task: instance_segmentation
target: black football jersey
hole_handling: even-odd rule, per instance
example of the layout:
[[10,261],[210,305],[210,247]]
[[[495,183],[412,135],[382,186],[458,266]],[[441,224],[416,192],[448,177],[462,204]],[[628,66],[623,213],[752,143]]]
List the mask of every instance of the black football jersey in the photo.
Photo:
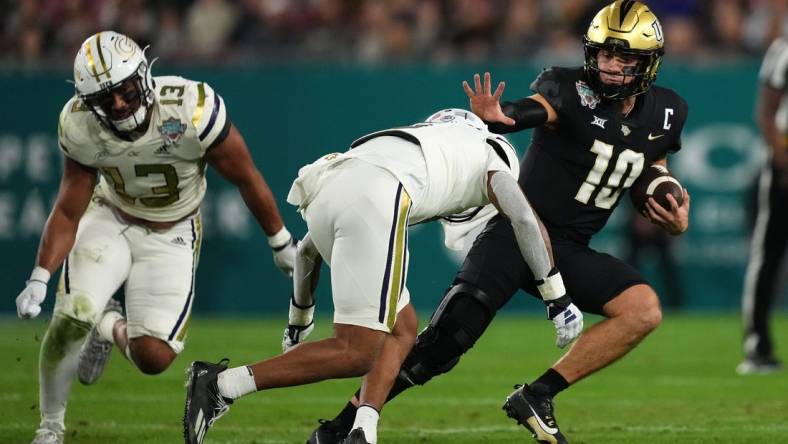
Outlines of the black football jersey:
[[543,71],[531,85],[531,89],[545,98],[557,112],[557,122],[535,128],[530,146],[522,163],[519,181],[526,195],[554,239],[564,239],[587,243],[593,235],[603,227],[624,193],[631,185],[645,167],[669,153],[678,151],[682,145],[680,137],[687,115],[687,103],[672,90],[655,86],[637,97],[635,106],[626,118],[615,104],[598,98],[587,84],[582,68],[552,68]]

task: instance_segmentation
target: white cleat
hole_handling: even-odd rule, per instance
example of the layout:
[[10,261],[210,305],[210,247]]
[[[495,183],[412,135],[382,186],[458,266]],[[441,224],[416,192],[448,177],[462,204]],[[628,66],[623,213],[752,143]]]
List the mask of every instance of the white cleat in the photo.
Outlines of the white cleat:
[[36,434],[31,444],[64,444],[64,436],[65,428],[62,424],[46,423],[36,430]]
[[753,356],[747,358],[736,367],[736,372],[741,375],[766,374],[781,372],[783,368],[781,362],[772,356]]
[[[113,343],[102,338],[98,332],[97,328],[95,325],[91,330],[85,343],[80,351],[78,367],[78,378],[81,383],[85,385],[90,385],[96,382],[103,372],[110,357],[113,346]],[[99,322],[103,316],[110,312],[122,313],[122,306],[118,300],[111,298],[108,302],[103,312]]]

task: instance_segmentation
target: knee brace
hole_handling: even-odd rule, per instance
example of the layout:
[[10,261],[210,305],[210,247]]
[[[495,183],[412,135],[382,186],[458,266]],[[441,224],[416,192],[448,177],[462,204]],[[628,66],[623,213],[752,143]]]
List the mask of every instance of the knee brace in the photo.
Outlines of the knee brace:
[[433,377],[447,372],[455,366],[463,354],[472,347],[493,319],[501,304],[482,290],[468,283],[461,283],[449,288],[441,303],[432,316],[429,324],[419,335],[413,348],[402,366],[399,377],[407,381],[412,385],[423,385]]

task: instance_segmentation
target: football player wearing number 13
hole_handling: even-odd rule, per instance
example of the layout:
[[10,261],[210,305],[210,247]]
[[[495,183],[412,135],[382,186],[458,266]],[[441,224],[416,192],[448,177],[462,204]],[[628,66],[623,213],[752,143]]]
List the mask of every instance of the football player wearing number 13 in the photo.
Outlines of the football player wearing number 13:
[[[567,443],[554,417],[552,399],[562,390],[624,356],[661,323],[661,310],[657,294],[638,271],[615,257],[590,249],[590,238],[604,226],[626,188],[630,186],[646,166],[655,163],[666,166],[666,154],[680,150],[680,137],[687,115],[687,103],[673,91],[653,85],[663,53],[663,37],[658,20],[645,4],[632,1],[616,1],[603,8],[594,18],[584,38],[585,67],[547,69],[530,85],[535,94],[514,102],[498,103],[505,85],[500,84],[493,94],[490,75],[484,74],[484,84],[476,74],[474,88],[463,82],[473,112],[484,119],[493,133],[508,133],[534,127],[532,141],[521,167],[519,183],[549,232],[557,267],[562,271],[566,292],[581,311],[599,314],[607,318],[586,330],[563,357],[532,383],[520,386],[507,398],[504,407],[509,415],[529,429],[540,443]],[[507,220],[499,216],[492,219],[477,239],[429,326],[421,333],[401,369],[388,399],[410,387],[426,383],[433,377],[450,370],[486,329],[496,312],[520,289],[535,295],[534,278],[519,253],[512,228]],[[681,207],[670,195],[671,208],[661,208],[651,197],[645,216],[673,235],[683,233],[688,227],[689,196],[685,193]],[[357,402],[355,397],[333,421],[323,421],[309,439],[310,443],[338,442],[348,432]]]
[[[205,165],[209,164],[238,188],[246,204],[267,236],[277,266],[287,274],[292,273],[296,242],[283,225],[275,199],[251,157],[240,133],[229,121],[222,98],[206,84],[172,76],[152,77],[143,49],[127,37],[108,30],[89,37],[80,48],[74,63],[75,96],[67,102],[59,117],[59,145],[65,156],[65,165],[57,200],[45,227],[33,273],[16,301],[19,317],[31,319],[40,313],[50,275],[63,263],[53,315],[41,347],[39,367],[41,423],[33,443],[63,443],[65,407],[75,373],[83,384],[92,384],[102,372],[114,344],[144,374],[157,374],[167,369],[183,347],[194,296],[194,276],[198,262],[202,232],[199,208],[206,190]],[[110,298],[124,284],[126,317],[117,301]]]

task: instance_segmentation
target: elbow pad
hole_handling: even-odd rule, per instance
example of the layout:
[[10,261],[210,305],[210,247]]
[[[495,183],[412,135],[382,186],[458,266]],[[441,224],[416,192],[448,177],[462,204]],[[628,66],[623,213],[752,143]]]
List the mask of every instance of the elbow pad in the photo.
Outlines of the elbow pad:
[[488,128],[492,133],[503,134],[519,131],[540,126],[546,123],[548,119],[548,115],[547,111],[542,104],[537,101],[530,98],[524,98],[514,102],[502,102],[501,107],[505,115],[515,120],[515,125],[511,126],[498,122],[488,123]]

